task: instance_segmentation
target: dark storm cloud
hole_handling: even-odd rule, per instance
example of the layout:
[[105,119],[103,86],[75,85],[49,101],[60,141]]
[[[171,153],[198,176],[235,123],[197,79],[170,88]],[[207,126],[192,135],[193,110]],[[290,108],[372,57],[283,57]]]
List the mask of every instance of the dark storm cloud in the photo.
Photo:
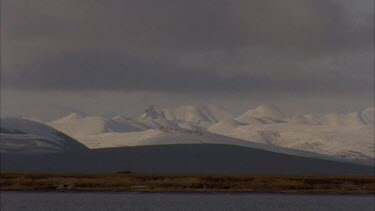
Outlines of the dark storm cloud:
[[[124,90],[169,91],[173,92],[184,91],[214,91],[229,92],[234,91],[238,92],[255,91],[307,91],[327,89],[334,91],[352,91],[365,90],[371,88],[371,83],[366,81],[355,79],[341,73],[329,73],[320,75],[319,71],[304,77],[298,72],[298,80],[295,79],[297,73],[291,72],[286,68],[297,68],[291,64],[277,68],[285,74],[294,74],[294,76],[278,76],[248,72],[240,73],[233,75],[223,74],[207,69],[193,69],[183,66],[166,64],[158,61],[147,60],[143,60],[127,55],[120,55],[116,53],[85,51],[80,53],[64,55],[60,58],[56,60],[50,60],[30,67],[26,70],[27,74],[10,75],[6,78],[5,83],[17,83],[20,88],[27,89],[31,87],[35,89],[72,90]],[[41,81],[40,78],[46,79]]]
[[43,0],[27,1],[10,1],[5,0],[3,20],[5,35],[13,36],[20,39],[35,38],[65,39],[93,44],[100,42],[105,45],[128,45],[140,48],[160,47],[167,48],[206,48],[256,46],[276,46],[301,48],[306,46],[323,48],[330,47],[338,48],[338,44],[347,43],[342,48],[353,42],[369,41],[371,35],[367,33],[355,33],[358,28],[357,24],[348,25],[345,19],[346,14],[343,7],[333,1],[325,0],[249,1],[245,0],[229,1],[222,0],[200,1],[172,0],[150,1],[84,1],[47,1]]
[[373,3],[364,0],[369,7],[360,8],[357,12],[350,11],[350,4],[362,4],[358,2],[319,0],[272,0],[264,1],[232,0],[193,1],[171,0],[149,1],[132,0],[124,1],[47,1],[43,0],[23,1],[3,0],[2,5],[1,29],[2,35],[2,84],[7,87],[21,89],[42,89],[75,90],[85,89],[110,90],[215,91],[234,91],[263,90],[276,92],[286,90],[314,91],[330,90],[334,91],[367,90],[372,87],[373,65]]

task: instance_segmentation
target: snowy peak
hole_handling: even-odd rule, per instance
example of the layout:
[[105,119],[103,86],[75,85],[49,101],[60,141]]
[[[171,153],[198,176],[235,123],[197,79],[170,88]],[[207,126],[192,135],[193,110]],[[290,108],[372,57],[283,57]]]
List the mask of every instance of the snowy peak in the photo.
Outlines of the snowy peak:
[[166,118],[164,111],[159,111],[154,107],[156,106],[151,105],[146,109],[144,113],[137,118],[136,118],[132,121],[139,125],[145,130],[149,129],[170,128],[179,128],[178,123],[175,121],[171,121]]
[[123,122],[121,121],[126,121],[129,119],[127,118],[119,115],[112,118],[113,121]]
[[248,114],[254,117],[261,117],[259,118],[266,117],[278,119],[281,119],[285,117],[285,116],[279,109],[274,106],[270,105],[261,105],[259,106],[258,106],[254,109],[247,112]]
[[105,118],[97,116],[83,116],[76,113],[72,113],[55,121],[48,123],[48,125],[72,136],[75,138],[82,136],[107,132],[107,128],[106,126],[108,122]]
[[250,109],[245,113],[237,117],[236,116],[236,120],[242,123],[251,124],[264,124],[277,123],[281,123],[285,122],[286,116],[284,113],[282,113],[279,109],[274,106],[268,105],[260,105],[254,109]]
[[233,115],[226,111],[222,109],[212,106],[200,106],[184,105],[186,106],[181,106],[174,109],[163,109],[167,119],[172,121],[176,120],[180,122],[187,122],[204,128],[208,127],[217,122],[221,120],[233,118]]
[[374,125],[375,109],[375,107],[370,107],[366,109],[361,112],[361,116],[364,121],[368,124],[370,125]]
[[84,118],[84,115],[74,112],[75,113],[72,113],[59,119],[60,120],[56,120],[62,122],[75,120]]
[[233,119],[225,119],[227,120],[218,121],[220,122],[216,123],[207,129],[212,132],[214,132],[227,131],[232,130],[238,127],[238,126],[242,126],[246,124],[244,124],[239,122]]
[[214,116],[215,115],[211,114],[207,108],[202,106],[182,106],[180,107],[179,107],[174,110],[174,116],[176,120],[183,120],[189,122],[193,122],[197,123],[201,121],[215,122],[217,121]]
[[165,115],[163,111],[158,111],[155,107],[154,105],[150,105],[141,116],[142,119],[166,119]]
[[347,114],[343,113],[339,113],[329,114],[325,116],[327,121],[327,124],[333,126],[350,126],[363,125],[368,124],[362,120],[361,113],[359,112],[354,112]]
[[96,116],[84,116],[74,113],[47,124],[52,127],[57,129],[67,134],[68,134],[77,139],[86,136],[98,134],[109,132],[132,132],[144,130],[140,126],[127,119],[123,117],[117,117],[109,120],[102,117]]

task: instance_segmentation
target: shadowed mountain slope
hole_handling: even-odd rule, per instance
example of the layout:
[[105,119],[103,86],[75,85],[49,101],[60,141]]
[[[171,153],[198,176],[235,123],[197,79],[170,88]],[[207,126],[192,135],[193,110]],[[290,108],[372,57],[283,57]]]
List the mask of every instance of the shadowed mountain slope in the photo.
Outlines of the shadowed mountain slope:
[[8,171],[39,172],[112,172],[127,171],[143,173],[189,173],[194,174],[198,173],[227,174],[287,174],[320,175],[373,175],[374,171],[373,167],[311,158],[294,156],[245,147],[225,145],[207,144],[180,144],[176,145],[141,146],[135,147],[113,148],[91,150],[86,153],[70,153],[39,155],[21,155],[1,154],[1,171]]

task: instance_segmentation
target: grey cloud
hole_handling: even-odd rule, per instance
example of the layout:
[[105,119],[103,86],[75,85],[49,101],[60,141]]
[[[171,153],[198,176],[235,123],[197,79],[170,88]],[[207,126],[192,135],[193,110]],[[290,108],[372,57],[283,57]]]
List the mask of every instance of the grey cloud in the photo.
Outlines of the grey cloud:
[[[212,48],[254,46],[286,47],[303,48],[309,47],[334,48],[360,42],[372,40],[367,33],[355,33],[371,29],[368,24],[359,28],[354,24],[348,25],[344,8],[334,1],[320,0],[309,0],[297,1],[293,0],[279,1],[275,0],[261,1],[247,1],[243,0],[227,1],[223,0],[201,1],[172,0],[152,1],[54,1],[37,0],[33,1],[5,1],[3,18],[5,34],[20,39],[28,39],[37,36],[41,38],[67,40],[86,43],[90,45],[98,45],[102,42],[106,45],[114,45],[129,46],[137,48],[148,48],[152,47],[163,48]],[[4,10],[10,7],[10,11]]]
[[[372,84],[370,80],[356,79],[342,73],[323,69],[329,67],[329,64],[317,70],[312,69],[318,67],[317,63],[310,64],[314,67],[300,67],[296,64],[291,63],[283,66],[271,64],[267,67],[260,67],[266,64],[266,60],[257,68],[274,69],[271,73],[257,70],[252,72],[240,72],[236,74],[227,74],[207,69],[189,68],[182,65],[170,65],[162,63],[157,60],[146,60],[124,54],[109,52],[96,52],[92,50],[78,53],[63,55],[55,60],[49,60],[38,65],[30,66],[25,70],[8,74],[4,79],[3,87],[12,87],[15,83],[18,88],[28,89],[77,90],[129,90],[182,92],[213,92],[236,92],[259,91],[266,92],[281,91],[297,91],[301,92],[322,91],[343,91],[347,92],[370,89]],[[288,68],[301,69],[301,73],[292,72]]]
[[[110,1],[77,0],[59,1],[36,0],[30,1],[19,1],[3,0],[2,5],[1,21],[2,43],[2,85],[13,89],[37,89],[70,90],[90,89],[98,90],[199,91],[263,91],[274,92],[295,90],[302,91],[314,91],[331,90],[332,92],[367,91],[371,89],[373,82],[373,12],[369,12],[369,7],[357,7],[356,11],[350,10],[350,5],[362,4],[354,1],[314,0],[278,0],[258,1],[238,0],[228,1],[222,0],[200,1],[172,0],[148,1],[144,0]],[[353,54],[354,61],[344,60],[341,55]],[[355,78],[353,69],[359,70],[363,76]],[[365,53],[369,55],[363,60],[355,59]]]

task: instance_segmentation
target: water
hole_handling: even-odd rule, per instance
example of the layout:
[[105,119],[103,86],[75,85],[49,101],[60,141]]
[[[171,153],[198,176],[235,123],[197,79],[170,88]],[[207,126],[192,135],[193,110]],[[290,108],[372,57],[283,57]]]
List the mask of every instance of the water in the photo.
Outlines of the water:
[[375,203],[373,196],[333,195],[304,195],[270,194],[176,194],[170,193],[166,194],[162,193],[35,193],[13,192],[1,192],[1,211],[26,211],[30,210],[47,211],[71,211],[78,210],[82,211],[89,210],[113,211],[120,210],[146,210],[180,211],[191,210],[198,211],[202,210],[207,211],[211,210],[218,211],[239,211],[244,210],[261,211],[278,210],[297,211],[301,210],[306,211],[333,211],[337,210],[354,211],[373,211]]

